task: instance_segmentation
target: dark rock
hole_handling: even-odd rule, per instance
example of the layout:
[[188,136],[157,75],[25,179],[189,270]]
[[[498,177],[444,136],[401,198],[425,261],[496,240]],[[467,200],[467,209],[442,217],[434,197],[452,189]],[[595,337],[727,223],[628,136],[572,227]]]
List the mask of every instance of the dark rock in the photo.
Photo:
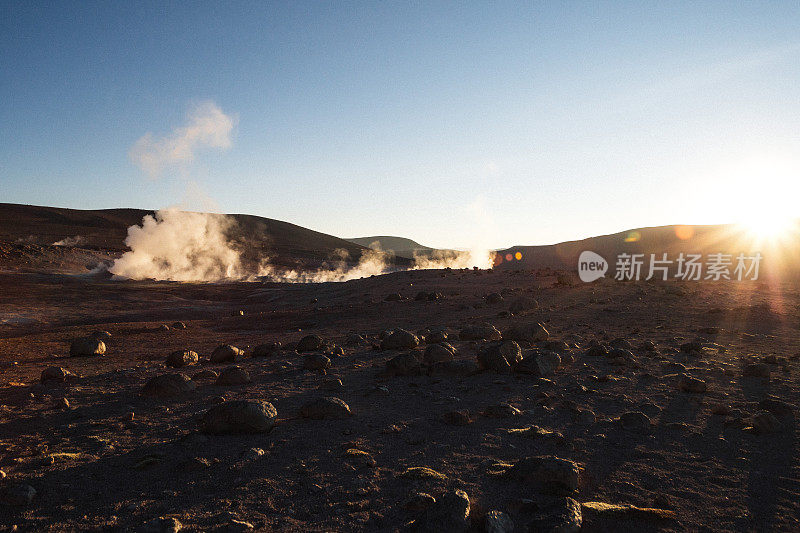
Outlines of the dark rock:
[[770,375],[770,368],[767,364],[763,363],[749,363],[744,366],[741,374],[745,377],[749,377],[764,378],[769,379]]
[[17,484],[9,487],[2,493],[2,502],[7,505],[16,506],[25,506],[31,504],[37,493],[37,492],[32,486],[25,484]]
[[462,340],[499,340],[502,338],[502,334],[492,325],[487,323],[482,325],[474,325],[468,326],[462,329],[459,334],[459,338]]
[[318,335],[307,335],[298,342],[296,346],[296,351],[300,353],[321,350],[324,345],[324,340]]
[[543,492],[561,495],[570,495],[576,492],[578,488],[580,470],[577,464],[570,460],[548,455],[549,456],[540,456],[526,457],[517,461],[506,473],[506,477],[513,480],[533,483],[533,489]]
[[276,341],[276,342],[267,343],[258,345],[254,348],[252,353],[252,357],[266,357],[273,356],[278,354],[282,348],[282,344]]
[[426,347],[423,359],[426,364],[431,364],[439,362],[445,362],[452,361],[456,350],[450,344],[444,343],[439,344],[431,344]]
[[651,422],[648,416],[641,412],[637,411],[630,411],[622,414],[619,420],[622,427],[631,431],[644,432],[649,432],[651,428]]
[[301,417],[321,420],[324,419],[344,419],[350,417],[352,414],[348,405],[340,399],[335,397],[323,397],[307,403],[301,407],[300,411]]
[[446,424],[456,426],[465,426],[471,424],[472,420],[468,411],[466,410],[455,410],[444,413],[442,417],[442,421]]
[[242,355],[242,350],[232,345],[221,345],[214,349],[209,360],[213,363],[234,362],[238,356]]
[[272,429],[277,420],[277,411],[271,403],[265,401],[247,400],[233,400],[214,406],[205,413],[202,420],[202,427],[204,432],[214,434],[257,433],[264,433]]
[[685,392],[694,393],[705,393],[707,390],[707,383],[703,380],[692,377],[686,374],[682,374],[679,376],[678,385],[679,389]]
[[243,368],[237,365],[227,367],[221,371],[215,383],[216,385],[223,386],[242,385],[251,383],[251,379],[249,373]]
[[434,533],[466,531],[469,526],[468,518],[470,511],[470,503],[468,495],[462,490],[453,490],[447,492],[425,510],[419,518],[412,523],[411,530],[417,532],[427,532]]
[[530,343],[545,341],[549,339],[549,334],[545,328],[539,323],[531,323],[527,324],[520,324],[513,326],[503,333],[503,337],[504,339]]
[[141,392],[143,396],[158,398],[167,398],[177,396],[194,390],[196,387],[195,383],[186,375],[181,373],[174,373],[156,376],[147,381]]
[[318,371],[324,371],[331,367],[331,360],[327,356],[320,354],[311,354],[303,357],[303,369],[307,370]]
[[178,350],[169,354],[166,360],[166,365],[174,368],[178,368],[197,364],[199,360],[199,356],[196,352],[189,350]]
[[516,366],[515,371],[520,373],[543,377],[547,377],[553,375],[559,367],[561,363],[561,357],[555,352],[540,350],[531,350],[526,352],[523,358]]
[[419,345],[419,339],[412,333],[403,329],[398,329],[393,331],[390,335],[383,339],[381,345],[381,349],[388,350],[413,349]]
[[63,383],[69,380],[76,378],[75,374],[64,368],[56,366],[52,366],[44,369],[41,374],[40,381],[42,384],[49,383]]
[[402,376],[420,375],[421,371],[421,363],[416,353],[414,352],[408,352],[396,356],[386,362],[386,371],[387,375]]
[[583,521],[581,505],[575,500],[569,497],[555,499],[544,503],[534,519],[528,526],[528,531],[567,533],[576,533],[581,530]]
[[477,362],[480,369],[506,373],[511,371],[522,359],[522,352],[518,344],[513,341],[505,341],[490,344],[480,350],[477,356]]
[[106,352],[106,346],[104,342],[94,337],[85,337],[74,340],[71,344],[70,349],[70,356],[74,357],[77,356],[103,356]]

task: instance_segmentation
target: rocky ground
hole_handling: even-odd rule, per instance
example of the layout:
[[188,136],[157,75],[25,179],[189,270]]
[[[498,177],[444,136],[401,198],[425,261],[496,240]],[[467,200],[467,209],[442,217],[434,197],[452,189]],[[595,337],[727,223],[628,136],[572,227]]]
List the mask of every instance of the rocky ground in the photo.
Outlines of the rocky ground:
[[0,404],[0,526],[25,531],[109,530],[454,531],[795,531],[800,529],[800,468],[795,420],[798,392],[800,304],[797,287],[778,283],[658,282],[576,284],[550,271],[413,271],[347,282],[314,285],[117,282],[83,276],[0,273],[0,350],[3,354]]

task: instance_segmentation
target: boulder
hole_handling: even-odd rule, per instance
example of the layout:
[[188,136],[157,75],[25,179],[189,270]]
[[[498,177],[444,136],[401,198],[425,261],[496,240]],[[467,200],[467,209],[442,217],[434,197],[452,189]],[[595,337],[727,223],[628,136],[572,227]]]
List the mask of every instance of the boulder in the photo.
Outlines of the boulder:
[[266,357],[275,355],[279,353],[282,348],[281,342],[272,342],[258,345],[253,349],[252,356],[255,357]]
[[177,350],[170,353],[166,360],[166,365],[175,368],[179,368],[187,366],[196,365],[200,359],[196,352],[189,350]]
[[331,360],[326,356],[322,354],[311,354],[303,357],[303,369],[308,370],[325,372],[324,371],[331,367]]
[[141,392],[143,396],[158,398],[167,398],[177,396],[191,391],[196,388],[196,384],[186,375],[182,373],[172,373],[153,377],[147,381]]
[[541,492],[566,496],[575,493],[578,488],[580,470],[577,464],[570,460],[550,455],[525,457],[517,461],[505,474],[508,479],[531,483],[533,489]]
[[521,361],[515,367],[516,372],[542,377],[552,376],[561,364],[561,358],[558,353],[542,350],[528,350],[525,354]]
[[678,379],[678,388],[682,391],[692,393],[705,393],[707,390],[707,385],[705,381],[697,378],[692,377],[686,374],[681,374]]
[[323,397],[304,404],[300,410],[301,417],[320,420],[325,419],[344,419],[353,415],[348,405],[341,399],[334,397]]
[[213,350],[210,359],[212,363],[216,363],[231,362],[235,361],[238,356],[242,355],[242,350],[232,345],[221,345]]
[[49,383],[63,383],[71,379],[76,378],[75,374],[64,368],[56,366],[48,367],[43,370],[40,377],[40,381],[42,384]]
[[402,376],[420,375],[421,371],[421,363],[416,352],[408,352],[396,356],[390,359],[386,363],[386,371],[387,375]]
[[231,385],[242,385],[251,383],[251,379],[249,373],[243,368],[237,365],[227,367],[221,371],[214,385],[228,386]]
[[480,350],[477,356],[477,362],[480,369],[485,370],[491,370],[504,373],[509,372],[522,360],[522,352],[518,344],[513,341],[503,341],[488,345]]
[[563,497],[548,501],[543,503],[539,511],[534,519],[528,526],[528,531],[556,532],[561,533],[577,533],[581,530],[583,522],[581,505],[577,501],[570,497]]
[[503,333],[503,339],[512,340],[519,342],[534,343],[548,340],[549,334],[547,330],[539,323],[530,323],[528,324],[520,324],[513,326]]
[[204,415],[202,421],[202,428],[204,432],[214,434],[255,433],[262,433],[270,431],[277,421],[277,411],[271,403],[265,401],[247,400],[234,400],[224,402],[209,409]]
[[496,341],[502,339],[502,334],[492,325],[487,323],[480,325],[471,325],[461,329],[458,337],[462,340],[483,340]]
[[74,357],[79,356],[103,356],[106,352],[106,346],[104,342],[94,337],[89,336],[77,339],[72,342],[70,348],[70,356]]
[[391,334],[384,338],[381,344],[381,348],[385,350],[413,349],[419,345],[419,340],[417,336],[410,332],[403,329],[396,329]]
[[296,346],[296,351],[300,353],[321,350],[324,345],[324,340],[318,335],[307,335],[298,342]]
[[470,503],[468,495],[464,490],[449,490],[425,510],[418,519],[413,522],[410,529],[417,532],[427,532],[434,533],[466,531],[469,526]]
[[437,344],[429,344],[426,348],[424,354],[423,359],[426,364],[431,364],[435,363],[452,361],[455,353],[455,348],[447,343],[441,343]]

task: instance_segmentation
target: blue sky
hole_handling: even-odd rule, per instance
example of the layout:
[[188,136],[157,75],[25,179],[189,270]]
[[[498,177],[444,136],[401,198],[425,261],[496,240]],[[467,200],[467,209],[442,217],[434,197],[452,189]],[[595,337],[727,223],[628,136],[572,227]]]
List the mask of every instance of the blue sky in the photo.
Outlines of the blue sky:
[[[139,207],[157,208],[179,203],[196,208],[199,196],[209,197],[220,211],[272,217],[340,236],[403,235],[433,246],[467,247],[549,243],[647,225],[727,222],[795,208],[800,179],[800,3],[776,2],[570,2],[504,3],[462,2],[288,3],[2,2],[0,20],[0,201],[81,208]],[[129,158],[131,147],[149,131],[156,140],[187,124],[187,113],[209,101],[235,121],[228,148],[198,147],[193,159],[151,178]]]

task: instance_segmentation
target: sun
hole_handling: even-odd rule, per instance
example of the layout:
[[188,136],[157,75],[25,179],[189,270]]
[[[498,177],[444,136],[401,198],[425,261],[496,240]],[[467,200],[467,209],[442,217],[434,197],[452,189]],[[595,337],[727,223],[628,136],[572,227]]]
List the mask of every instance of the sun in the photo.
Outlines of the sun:
[[798,220],[790,215],[785,213],[764,211],[759,213],[755,213],[748,217],[740,220],[738,223],[745,231],[752,238],[759,241],[772,241],[781,240],[792,235],[798,231]]

